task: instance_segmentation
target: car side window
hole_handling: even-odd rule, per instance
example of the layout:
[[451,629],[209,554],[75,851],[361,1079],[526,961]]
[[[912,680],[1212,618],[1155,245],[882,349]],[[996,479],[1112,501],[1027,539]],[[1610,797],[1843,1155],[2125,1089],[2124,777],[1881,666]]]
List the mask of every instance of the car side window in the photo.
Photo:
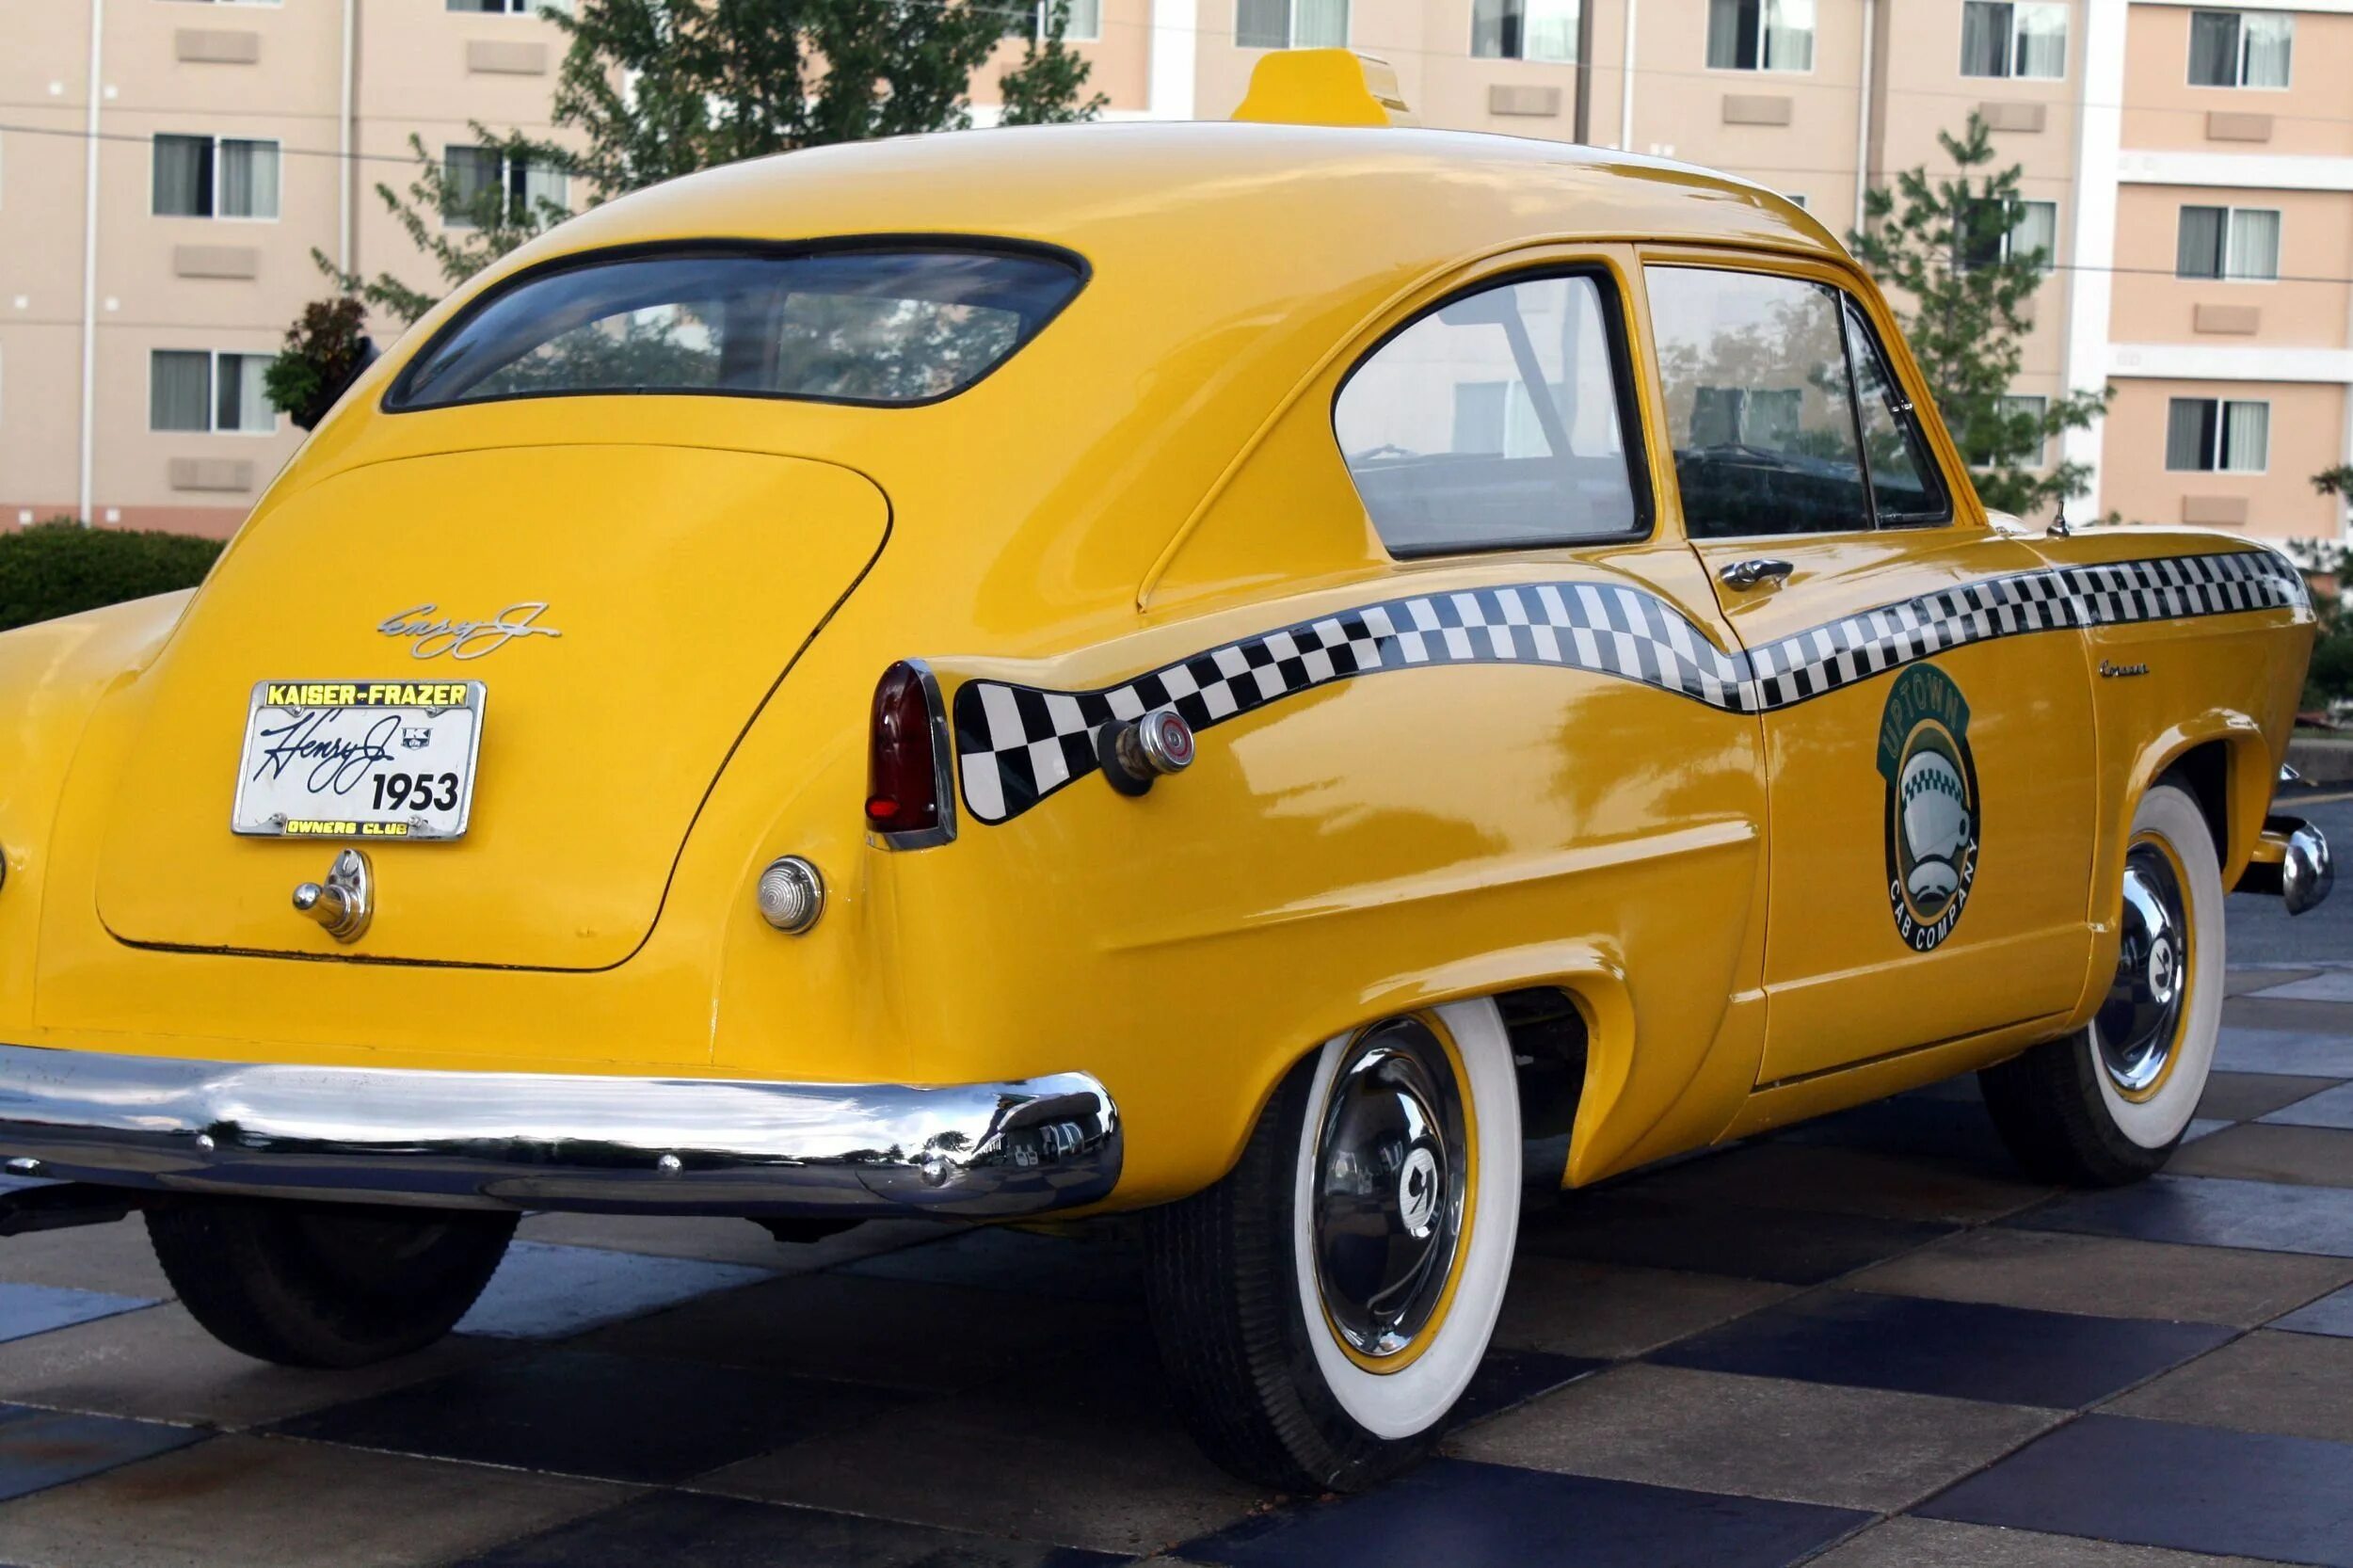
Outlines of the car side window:
[[1758,273],[1663,265],[1647,268],[1646,280],[1666,415],[1689,536],[1713,538],[1867,530],[1873,523],[1842,336],[1840,296],[1823,284]]
[[1334,426],[1350,472],[1385,549],[1398,557],[1571,544],[1636,535],[1647,529],[1647,498],[1629,453],[1631,390],[1613,298],[1593,274],[1528,278],[1463,296],[1420,317],[1384,342],[1353,371],[1335,400]]
[[1850,299],[1845,305],[1846,334],[1860,409],[1865,451],[1876,515],[1881,526],[1921,526],[1950,520],[1952,509],[1908,399],[1904,396],[1865,318]]

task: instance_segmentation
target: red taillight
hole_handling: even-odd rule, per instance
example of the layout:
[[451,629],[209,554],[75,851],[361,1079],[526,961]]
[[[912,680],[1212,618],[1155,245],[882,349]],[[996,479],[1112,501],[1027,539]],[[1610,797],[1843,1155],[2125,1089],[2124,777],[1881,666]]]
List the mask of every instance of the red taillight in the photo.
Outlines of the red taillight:
[[887,669],[874,693],[872,722],[869,789],[865,810],[870,826],[879,832],[896,833],[937,828],[940,824],[942,805],[938,792],[938,760],[936,752],[931,702],[922,672],[909,663],[900,661]]

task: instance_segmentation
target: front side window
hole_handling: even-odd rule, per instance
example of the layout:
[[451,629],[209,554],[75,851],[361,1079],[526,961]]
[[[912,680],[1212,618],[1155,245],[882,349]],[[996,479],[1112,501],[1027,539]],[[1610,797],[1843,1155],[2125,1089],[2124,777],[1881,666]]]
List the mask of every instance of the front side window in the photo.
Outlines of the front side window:
[[278,418],[267,398],[264,379],[272,355],[158,349],[151,354],[151,429],[158,432],[272,434]]
[[2191,12],[2188,79],[2191,85],[2226,88],[2285,88],[2290,83],[2295,21],[2293,13],[2196,10]]
[[1508,58],[1563,63],[1577,62],[1581,0],[1474,0],[1472,54],[1475,57]]
[[1951,516],[1949,498],[1918,421],[1862,312],[1849,298],[1826,285],[1791,278],[1680,266],[1654,266],[1646,273],[1661,384],[1688,532],[1693,539],[1833,533],[1946,521]]
[[275,141],[161,134],[152,138],[152,211],[157,216],[261,219],[276,219],[280,215],[280,145]]
[[1062,256],[945,248],[809,252],[696,250],[591,261],[523,276],[478,301],[440,335],[401,376],[385,405],[395,410],[517,397],[598,393],[706,393],[883,405],[931,402],[963,390],[1023,346],[1080,288],[1083,275]]
[[454,145],[445,148],[442,216],[445,227],[472,228],[484,215],[485,199],[492,190],[503,193],[504,221],[518,223],[536,217],[546,204],[568,211],[568,186],[566,175],[559,169],[536,165],[493,147]]
[[2065,77],[2069,7],[2061,0],[1963,0],[1961,74],[1965,76],[2057,80]]
[[2177,241],[2177,278],[2234,280],[2276,280],[2279,275],[2281,216],[2280,210],[2186,205],[2181,209]]
[[1956,265],[1962,269],[2032,258],[2040,270],[2050,271],[2056,264],[2057,229],[2057,202],[2042,200],[2010,200],[1997,209],[1992,202],[1974,203],[1961,233],[1957,236]]
[[1806,72],[1813,70],[1816,0],[1710,0],[1706,61],[1709,68],[1723,69]]
[[2267,469],[2269,405],[2266,401],[2203,398],[2170,398],[2169,405],[2166,464],[2169,471],[2262,472]]
[[1237,0],[1235,40],[1239,46],[1270,49],[1347,47],[1349,41],[1350,0]]
[[1419,318],[1376,349],[1351,376],[1335,401],[1335,430],[1351,474],[1385,548],[1397,556],[1567,545],[1635,535],[1646,526],[1628,443],[1630,393],[1613,301],[1596,276],[1580,274],[1513,281],[1463,296]]

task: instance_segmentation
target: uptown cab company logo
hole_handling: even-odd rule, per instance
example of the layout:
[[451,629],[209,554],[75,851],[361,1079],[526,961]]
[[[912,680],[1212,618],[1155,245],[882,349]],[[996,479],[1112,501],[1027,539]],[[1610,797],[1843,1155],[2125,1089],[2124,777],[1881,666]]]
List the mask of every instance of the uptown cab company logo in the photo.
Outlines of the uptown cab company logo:
[[1877,751],[1879,770],[1886,783],[1885,840],[1888,894],[1897,933],[1916,952],[1931,952],[1949,936],[1964,911],[1973,886],[1978,852],[1981,797],[1967,735],[1969,709],[1957,684],[1932,664],[1916,664],[1897,675],[1883,709]]

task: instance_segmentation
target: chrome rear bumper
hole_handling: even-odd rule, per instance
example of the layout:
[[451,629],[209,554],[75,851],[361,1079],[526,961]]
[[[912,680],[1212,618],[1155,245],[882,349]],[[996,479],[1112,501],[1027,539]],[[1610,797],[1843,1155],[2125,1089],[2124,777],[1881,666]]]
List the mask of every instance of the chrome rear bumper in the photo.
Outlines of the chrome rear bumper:
[[144,1189],[455,1207],[856,1219],[920,1213],[965,1220],[1019,1216],[1091,1203],[1111,1193],[1122,1163],[1118,1112],[1103,1084],[1080,1072],[1000,1083],[918,1086],[403,1070],[236,1064],[0,1046],[0,1160],[8,1173]]

